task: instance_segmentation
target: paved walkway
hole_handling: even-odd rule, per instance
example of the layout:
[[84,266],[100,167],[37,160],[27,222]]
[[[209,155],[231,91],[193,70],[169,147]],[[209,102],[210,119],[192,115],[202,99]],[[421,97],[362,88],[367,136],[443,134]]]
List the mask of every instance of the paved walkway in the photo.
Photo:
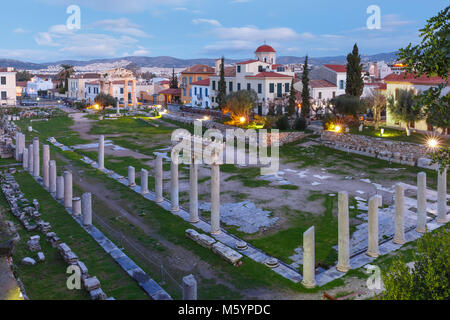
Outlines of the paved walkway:
[[[224,230],[218,235],[210,235],[211,226],[208,222],[201,220],[197,223],[191,223],[189,220],[189,212],[180,207],[180,211],[176,212],[171,212],[171,201],[164,198],[164,202],[156,203],[170,213],[178,216],[195,227],[204,231],[217,240],[232,248],[236,249],[236,242],[242,240]],[[302,276],[296,269],[282,261],[279,261],[279,265],[272,270],[283,277],[296,283],[301,282]],[[132,187],[128,187],[128,179],[109,169],[104,169],[99,171],[101,171],[110,177],[140,194],[147,199],[154,202],[156,197],[154,192],[150,191],[148,194],[142,195],[140,186]],[[322,286],[336,279],[343,277],[346,274],[336,270],[335,266],[329,269],[316,274],[316,281],[318,286]],[[263,251],[248,244],[248,249],[244,250],[239,250],[239,252],[256,262],[264,264],[268,259],[273,258]],[[376,259],[366,255],[364,249],[350,259],[350,263],[353,269],[361,267],[371,262]],[[393,243],[391,238],[380,243],[379,248],[380,256],[396,250],[402,246]],[[406,230],[405,235],[406,242],[414,241],[423,235],[417,232],[414,230]],[[98,169],[97,162],[85,156],[81,160],[94,168]],[[427,223],[428,230],[433,230],[441,226],[433,220]],[[74,150],[70,147],[65,146],[53,140],[53,144],[63,150]],[[429,191],[429,194],[434,198],[436,193],[435,191]]]

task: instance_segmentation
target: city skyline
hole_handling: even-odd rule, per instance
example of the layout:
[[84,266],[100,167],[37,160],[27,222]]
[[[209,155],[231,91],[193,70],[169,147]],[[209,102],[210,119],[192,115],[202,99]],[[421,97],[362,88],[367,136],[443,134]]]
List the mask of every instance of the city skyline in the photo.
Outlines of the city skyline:
[[[307,54],[314,57],[347,55],[356,41],[362,54],[368,55],[395,51],[411,42],[417,42],[419,30],[432,15],[445,7],[445,1],[435,1],[431,4],[418,1],[409,2],[408,7],[394,1],[349,1],[344,5],[330,1],[311,4],[304,2],[281,1],[275,8],[266,1],[240,0],[217,2],[198,0],[145,1],[141,0],[130,0],[125,7],[121,1],[73,1],[32,0],[4,4],[5,10],[12,13],[3,19],[0,26],[3,31],[3,42],[0,57],[38,63],[60,60],[86,60],[102,58],[117,58],[129,56],[170,56],[183,59],[202,58],[215,58],[222,55],[232,59],[251,57],[255,48],[265,42],[273,46],[280,56],[303,56]],[[78,5],[81,11],[81,29],[67,29],[66,22],[70,15],[65,10],[71,5]],[[370,15],[366,9],[371,5],[377,5],[381,12],[381,29],[367,29],[366,22]],[[29,8],[25,11],[19,9],[25,5]]]

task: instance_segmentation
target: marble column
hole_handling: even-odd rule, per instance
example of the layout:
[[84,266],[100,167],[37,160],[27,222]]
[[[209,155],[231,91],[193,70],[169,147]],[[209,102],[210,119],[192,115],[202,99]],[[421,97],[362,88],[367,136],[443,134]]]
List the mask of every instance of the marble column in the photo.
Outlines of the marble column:
[[83,220],[83,224],[86,226],[91,226],[92,224],[92,197],[91,193],[88,192],[83,194],[81,200],[81,207]]
[[147,194],[149,193],[148,184],[148,171],[145,169],[141,169],[141,194]]
[[337,270],[341,272],[347,272],[350,268],[350,250],[349,227],[349,220],[348,197],[348,193],[344,191],[338,193],[338,261]]
[[51,160],[50,162],[49,160],[49,192],[53,194],[54,193],[56,193],[56,181],[57,173],[56,162],[55,160]]
[[221,234],[220,225],[220,165],[214,162],[211,166],[211,234]]
[[303,277],[302,284],[307,288],[311,288],[315,287],[316,283],[315,278],[315,230],[314,226],[313,226],[303,233]]
[[17,131],[16,130],[15,137],[15,153],[14,157],[16,161],[19,161],[19,147],[20,133]]
[[197,300],[197,283],[193,275],[191,274],[182,278],[182,300]]
[[137,108],[137,104],[136,89],[136,80],[132,80],[132,102],[133,108]]
[[426,232],[426,216],[427,212],[426,203],[426,172],[420,172],[417,176],[417,222],[416,231],[422,233]]
[[63,175],[64,177],[64,204],[65,208],[72,208],[72,200],[73,196],[72,183],[72,173],[69,171],[65,171]]
[[179,193],[178,168],[178,164],[174,164],[173,160],[172,162],[171,160],[171,211],[175,212],[179,211]]
[[74,197],[72,200],[72,214],[75,216],[80,216],[81,214],[81,198],[79,197]]
[[40,176],[40,153],[39,142],[39,138],[35,137],[33,140],[33,176],[37,178],[38,177]]
[[382,199],[380,195],[373,195],[369,200],[368,226],[368,250],[366,254],[371,257],[379,257],[378,242],[378,208],[382,203]]
[[50,150],[49,145],[43,145],[43,161],[42,166],[43,182],[44,186],[48,191],[49,185],[49,168],[50,154]]
[[62,176],[57,176],[56,181],[56,199],[58,200],[62,200],[64,197],[64,177]]
[[18,138],[19,138],[18,147],[18,161],[23,161],[23,154],[25,146],[25,135],[21,133],[19,133]]
[[133,166],[129,166],[128,169],[128,184],[130,187],[134,187],[136,186],[135,179],[135,168]]
[[395,215],[394,220],[395,226],[395,233],[394,237],[393,242],[397,244],[405,244],[404,219],[404,209],[405,205],[404,200],[404,186],[400,183],[395,184]]
[[129,82],[130,81],[126,80],[124,82],[124,107],[127,108],[128,106],[129,101],[128,98],[128,86]]
[[156,197],[155,201],[158,203],[163,202],[163,160],[161,155],[157,155],[155,162],[155,169],[156,173],[155,176],[155,189]]
[[98,150],[98,168],[99,170],[103,170],[104,168],[104,135],[100,135],[99,137]]
[[437,220],[438,223],[447,223],[447,206],[446,202],[447,188],[447,168],[443,170],[438,169],[438,184],[437,205],[437,211],[438,215]]
[[22,163],[23,169],[28,171],[28,148],[24,148],[23,151]]
[[190,212],[190,222],[195,223],[199,221],[198,212],[198,164],[195,164],[193,160],[190,166],[190,188],[189,192],[190,198],[189,206]]
[[28,172],[32,175],[33,175],[33,171],[34,167],[33,161],[34,157],[33,144],[30,144],[28,148]]

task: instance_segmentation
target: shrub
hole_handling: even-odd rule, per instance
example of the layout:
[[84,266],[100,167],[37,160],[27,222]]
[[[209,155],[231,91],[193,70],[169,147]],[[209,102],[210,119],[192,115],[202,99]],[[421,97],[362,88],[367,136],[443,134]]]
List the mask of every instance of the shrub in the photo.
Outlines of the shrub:
[[334,125],[336,122],[336,116],[332,114],[328,114],[324,116],[323,122],[323,126],[325,130],[329,130],[331,125],[335,126]]
[[276,125],[279,130],[286,130],[290,129],[289,120],[288,115],[286,114],[278,118]]
[[307,126],[307,122],[305,118],[303,117],[297,117],[294,123],[294,129],[299,131],[303,131],[305,130]]

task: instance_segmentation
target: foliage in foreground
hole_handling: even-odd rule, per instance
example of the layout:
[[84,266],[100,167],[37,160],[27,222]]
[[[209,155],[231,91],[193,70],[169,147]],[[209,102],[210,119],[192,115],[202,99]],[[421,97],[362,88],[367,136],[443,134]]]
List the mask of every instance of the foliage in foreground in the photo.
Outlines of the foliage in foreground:
[[447,226],[433,233],[426,233],[417,243],[417,253],[413,254],[415,263],[414,267],[411,271],[401,257],[395,258],[390,268],[382,277],[385,288],[383,299],[388,300],[446,300],[450,299],[450,231]]

